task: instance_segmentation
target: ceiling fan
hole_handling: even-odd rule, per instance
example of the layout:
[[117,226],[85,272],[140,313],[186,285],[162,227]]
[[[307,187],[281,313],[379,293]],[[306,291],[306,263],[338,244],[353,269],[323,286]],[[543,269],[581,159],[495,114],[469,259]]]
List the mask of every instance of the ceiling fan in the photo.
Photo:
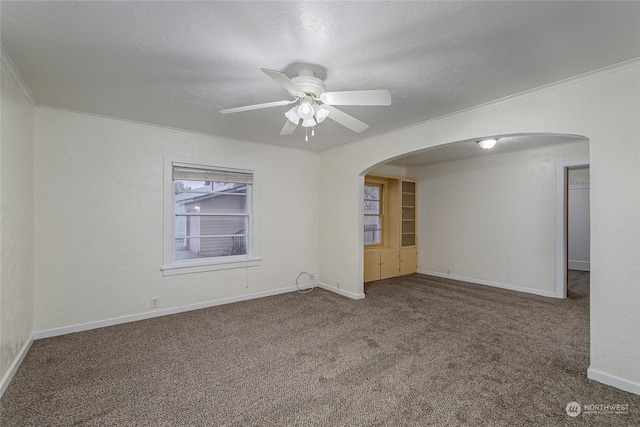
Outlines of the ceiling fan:
[[326,92],[324,81],[316,76],[312,71],[305,69],[299,71],[298,76],[291,78],[281,72],[262,68],[261,70],[279,84],[285,88],[294,99],[270,102],[220,110],[221,114],[227,114],[292,104],[298,103],[284,114],[287,119],[279,135],[291,135],[299,124],[307,128],[314,126],[328,118],[358,133],[365,131],[369,126],[356,118],[334,107],[337,106],[387,106],[391,104],[391,98],[389,90],[370,90]]

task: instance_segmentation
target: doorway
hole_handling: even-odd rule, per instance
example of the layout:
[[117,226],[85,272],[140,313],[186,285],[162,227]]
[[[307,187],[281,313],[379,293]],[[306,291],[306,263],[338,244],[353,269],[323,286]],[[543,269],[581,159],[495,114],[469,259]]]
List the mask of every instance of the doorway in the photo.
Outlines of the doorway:
[[588,297],[590,284],[590,182],[589,167],[568,168],[567,228],[568,232],[567,239],[567,266],[568,270],[567,289],[568,297],[584,296]]
[[583,287],[590,270],[590,263],[589,230],[590,226],[589,211],[589,159],[557,162],[556,180],[556,298],[566,298],[569,284],[569,270],[571,270],[572,284],[576,277],[580,277]]

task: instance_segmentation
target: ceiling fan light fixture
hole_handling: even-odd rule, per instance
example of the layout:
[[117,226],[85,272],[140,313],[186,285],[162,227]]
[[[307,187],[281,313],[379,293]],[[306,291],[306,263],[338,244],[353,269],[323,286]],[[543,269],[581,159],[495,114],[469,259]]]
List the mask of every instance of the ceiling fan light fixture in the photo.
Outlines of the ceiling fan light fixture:
[[498,141],[497,139],[483,139],[485,140],[481,140],[477,141],[478,145],[482,148],[486,150],[490,149],[494,147]]
[[318,105],[314,105],[315,112],[315,116],[314,116],[318,124],[324,121],[329,115],[329,110],[323,107]]
[[297,110],[297,115],[304,120],[307,119],[312,119],[314,115],[315,112],[313,106],[309,100],[305,99],[306,100],[302,100]]
[[302,124],[300,124],[304,127],[312,127],[316,125],[317,124],[316,120],[312,117],[308,119],[303,119]]
[[298,106],[294,106],[289,110],[285,113],[286,118],[292,123],[297,125],[300,121],[300,117],[297,112]]
[[283,72],[261,68],[263,72],[286,90],[291,95],[292,99],[228,108],[220,110],[221,114],[236,113],[274,107],[295,105],[284,113],[286,120],[280,132],[281,137],[293,134],[298,125],[302,124],[306,131],[311,128],[312,137],[314,133],[314,126],[323,122],[328,116],[337,123],[357,133],[363,132],[370,127],[365,123],[337,108],[334,106],[387,106],[391,104],[391,97],[389,91],[384,89],[329,92],[325,92],[326,87],[323,80],[315,76],[313,71],[304,69],[299,71],[297,77],[290,78]]

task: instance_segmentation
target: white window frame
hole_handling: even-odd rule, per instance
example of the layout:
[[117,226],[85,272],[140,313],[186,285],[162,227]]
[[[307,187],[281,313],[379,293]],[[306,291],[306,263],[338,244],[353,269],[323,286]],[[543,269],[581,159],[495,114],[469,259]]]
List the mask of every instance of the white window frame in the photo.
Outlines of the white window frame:
[[[254,200],[258,199],[256,170],[246,168],[219,164],[198,159],[187,158],[164,155],[164,197],[163,262],[161,269],[164,276],[238,268],[252,267],[260,264],[258,230],[258,207]],[[233,172],[249,173],[253,175],[253,184],[247,186],[247,199],[249,207],[248,232],[246,254],[181,260],[175,260],[175,199],[173,177],[173,169],[174,165],[198,168],[213,168]]]
[[[385,213],[384,204],[386,194],[385,193],[385,185],[380,182],[370,182],[365,182],[365,187],[375,187],[379,188],[378,210],[378,214],[369,214],[365,213],[364,218],[369,216],[374,217],[378,217],[380,222],[380,229],[376,229],[380,231],[380,242],[374,243],[365,244],[365,247],[370,248],[383,246],[385,243],[385,233],[387,229],[385,222],[386,218],[384,214]],[[366,202],[366,198],[364,201]]]

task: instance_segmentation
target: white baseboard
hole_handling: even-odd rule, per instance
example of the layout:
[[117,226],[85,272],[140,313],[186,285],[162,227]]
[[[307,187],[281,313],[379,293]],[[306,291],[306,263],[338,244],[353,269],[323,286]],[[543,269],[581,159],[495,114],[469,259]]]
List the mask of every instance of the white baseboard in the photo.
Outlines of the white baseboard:
[[[291,286],[273,290],[260,292],[217,300],[165,309],[155,310],[138,314],[114,318],[57,328],[55,328],[34,332],[32,339],[40,339],[58,336],[126,323],[179,313],[194,310],[206,308],[259,298],[297,291],[299,289],[295,286]],[[364,298],[364,294],[356,294],[333,287],[322,283],[318,283],[318,287],[352,299],[360,299]],[[300,285],[300,289],[309,288],[312,284]]]
[[2,396],[9,385],[11,381],[29,350],[34,340],[33,334],[25,343],[19,352],[17,356],[10,365],[8,370],[5,374],[1,380],[0,385],[0,398]]
[[444,278],[461,281],[504,289],[543,296],[556,298],[555,292],[547,291],[531,288],[521,287],[516,285],[506,284],[484,280],[465,277],[424,270],[420,270],[416,271],[421,274],[429,275]]
[[569,270],[590,271],[590,262],[588,261],[568,260],[568,268]]
[[319,287],[326,290],[340,295],[348,298],[357,300],[366,298],[364,293],[360,293],[358,294],[343,290],[327,284],[319,282],[317,287]]
[[589,367],[587,371],[587,378],[616,388],[625,391],[638,395],[640,395],[640,383],[633,382],[613,375],[608,374],[593,368]]
[[182,306],[165,309],[160,309],[133,315],[125,316],[80,324],[65,327],[48,329],[34,332],[34,339],[39,339],[46,338],[84,331],[147,319],[189,311],[206,308],[259,298],[297,291],[296,285],[273,290],[260,292],[244,295]]

